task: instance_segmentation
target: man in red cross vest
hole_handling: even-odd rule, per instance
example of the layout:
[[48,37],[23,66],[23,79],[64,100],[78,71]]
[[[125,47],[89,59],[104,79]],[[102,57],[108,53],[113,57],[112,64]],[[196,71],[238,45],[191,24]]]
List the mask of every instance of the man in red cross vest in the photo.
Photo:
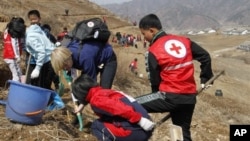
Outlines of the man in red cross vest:
[[204,49],[194,42],[188,38],[165,33],[162,29],[161,23],[158,17],[153,14],[149,14],[142,18],[139,23],[139,27],[145,39],[150,42],[150,46],[146,55],[146,69],[149,74],[149,78],[151,85],[152,93],[147,95],[141,96],[136,98],[139,103],[150,113],[155,113],[170,112],[171,117],[173,124],[177,125],[182,127],[183,133],[184,141],[191,141],[190,127],[195,106],[197,93],[196,88],[196,83],[194,77],[194,67],[193,60],[199,61],[201,70],[200,75],[200,83],[205,84],[209,79],[213,77],[213,74],[211,66],[211,59],[209,53]]

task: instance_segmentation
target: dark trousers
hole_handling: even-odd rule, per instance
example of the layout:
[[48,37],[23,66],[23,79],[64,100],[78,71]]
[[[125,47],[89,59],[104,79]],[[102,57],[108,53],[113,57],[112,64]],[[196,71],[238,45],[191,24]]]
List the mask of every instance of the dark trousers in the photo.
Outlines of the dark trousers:
[[152,134],[152,132],[146,132],[142,129],[131,130],[131,134],[127,136],[116,136],[109,131],[105,126],[102,121],[98,120],[96,120],[92,123],[91,128],[92,132],[94,136],[99,140],[97,141],[148,141],[148,140]]
[[112,60],[108,62],[104,65],[104,68],[99,71],[100,73],[100,85],[102,88],[106,88],[108,89],[112,88],[113,81],[116,73],[117,67],[117,65],[116,56],[113,57],[116,57]]
[[54,71],[49,72],[51,73],[53,84],[54,82],[55,89],[59,89],[59,86],[60,80],[59,76],[55,74],[54,70],[52,69]]
[[54,78],[56,74],[55,73],[51,65],[50,61],[44,64],[43,65],[40,71],[39,77],[34,79],[32,79],[30,78],[31,74],[34,69],[36,65],[34,64],[30,64],[27,76],[27,84],[29,84],[40,87],[48,89],[52,90],[51,89],[51,85]]
[[157,113],[170,112],[171,117],[173,124],[183,127],[182,128],[184,140],[185,141],[192,141],[191,137],[190,128],[191,123],[192,119],[193,111],[194,113],[195,104],[176,104],[171,102],[171,99],[166,98],[163,93],[157,92],[155,93],[149,94],[135,98],[149,113]]

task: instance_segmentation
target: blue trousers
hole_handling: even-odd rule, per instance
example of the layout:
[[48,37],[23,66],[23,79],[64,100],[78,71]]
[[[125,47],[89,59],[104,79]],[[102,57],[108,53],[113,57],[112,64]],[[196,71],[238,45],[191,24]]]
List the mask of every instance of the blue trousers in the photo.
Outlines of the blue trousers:
[[111,133],[104,125],[100,120],[95,120],[92,124],[91,128],[92,132],[92,133],[98,140],[99,141],[148,141],[152,134],[152,132],[147,132],[142,129],[140,129],[132,130],[132,132],[129,136],[123,137],[116,136]]

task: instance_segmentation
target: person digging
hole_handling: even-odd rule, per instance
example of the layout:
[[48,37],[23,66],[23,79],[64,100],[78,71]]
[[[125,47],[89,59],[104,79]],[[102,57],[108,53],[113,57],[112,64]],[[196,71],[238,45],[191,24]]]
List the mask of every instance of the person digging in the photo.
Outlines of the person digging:
[[105,89],[98,85],[98,83],[86,74],[83,74],[73,81],[72,85],[72,92],[76,99],[80,102],[80,106],[74,112],[81,112],[86,105],[89,103],[92,109],[99,118],[93,121],[91,127],[91,131],[94,136],[99,140],[112,141],[114,140],[119,141],[126,141],[124,140],[133,141],[148,141],[152,134],[155,123],[151,121],[150,117],[146,110],[132,97],[122,92],[111,89]]

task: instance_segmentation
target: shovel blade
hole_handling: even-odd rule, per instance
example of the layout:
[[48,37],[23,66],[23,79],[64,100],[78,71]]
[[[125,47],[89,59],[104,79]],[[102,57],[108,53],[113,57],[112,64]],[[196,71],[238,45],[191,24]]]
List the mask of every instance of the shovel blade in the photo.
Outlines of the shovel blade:
[[168,125],[170,126],[170,137],[171,137],[170,141],[183,141],[183,137],[182,128],[179,126],[172,124]]

